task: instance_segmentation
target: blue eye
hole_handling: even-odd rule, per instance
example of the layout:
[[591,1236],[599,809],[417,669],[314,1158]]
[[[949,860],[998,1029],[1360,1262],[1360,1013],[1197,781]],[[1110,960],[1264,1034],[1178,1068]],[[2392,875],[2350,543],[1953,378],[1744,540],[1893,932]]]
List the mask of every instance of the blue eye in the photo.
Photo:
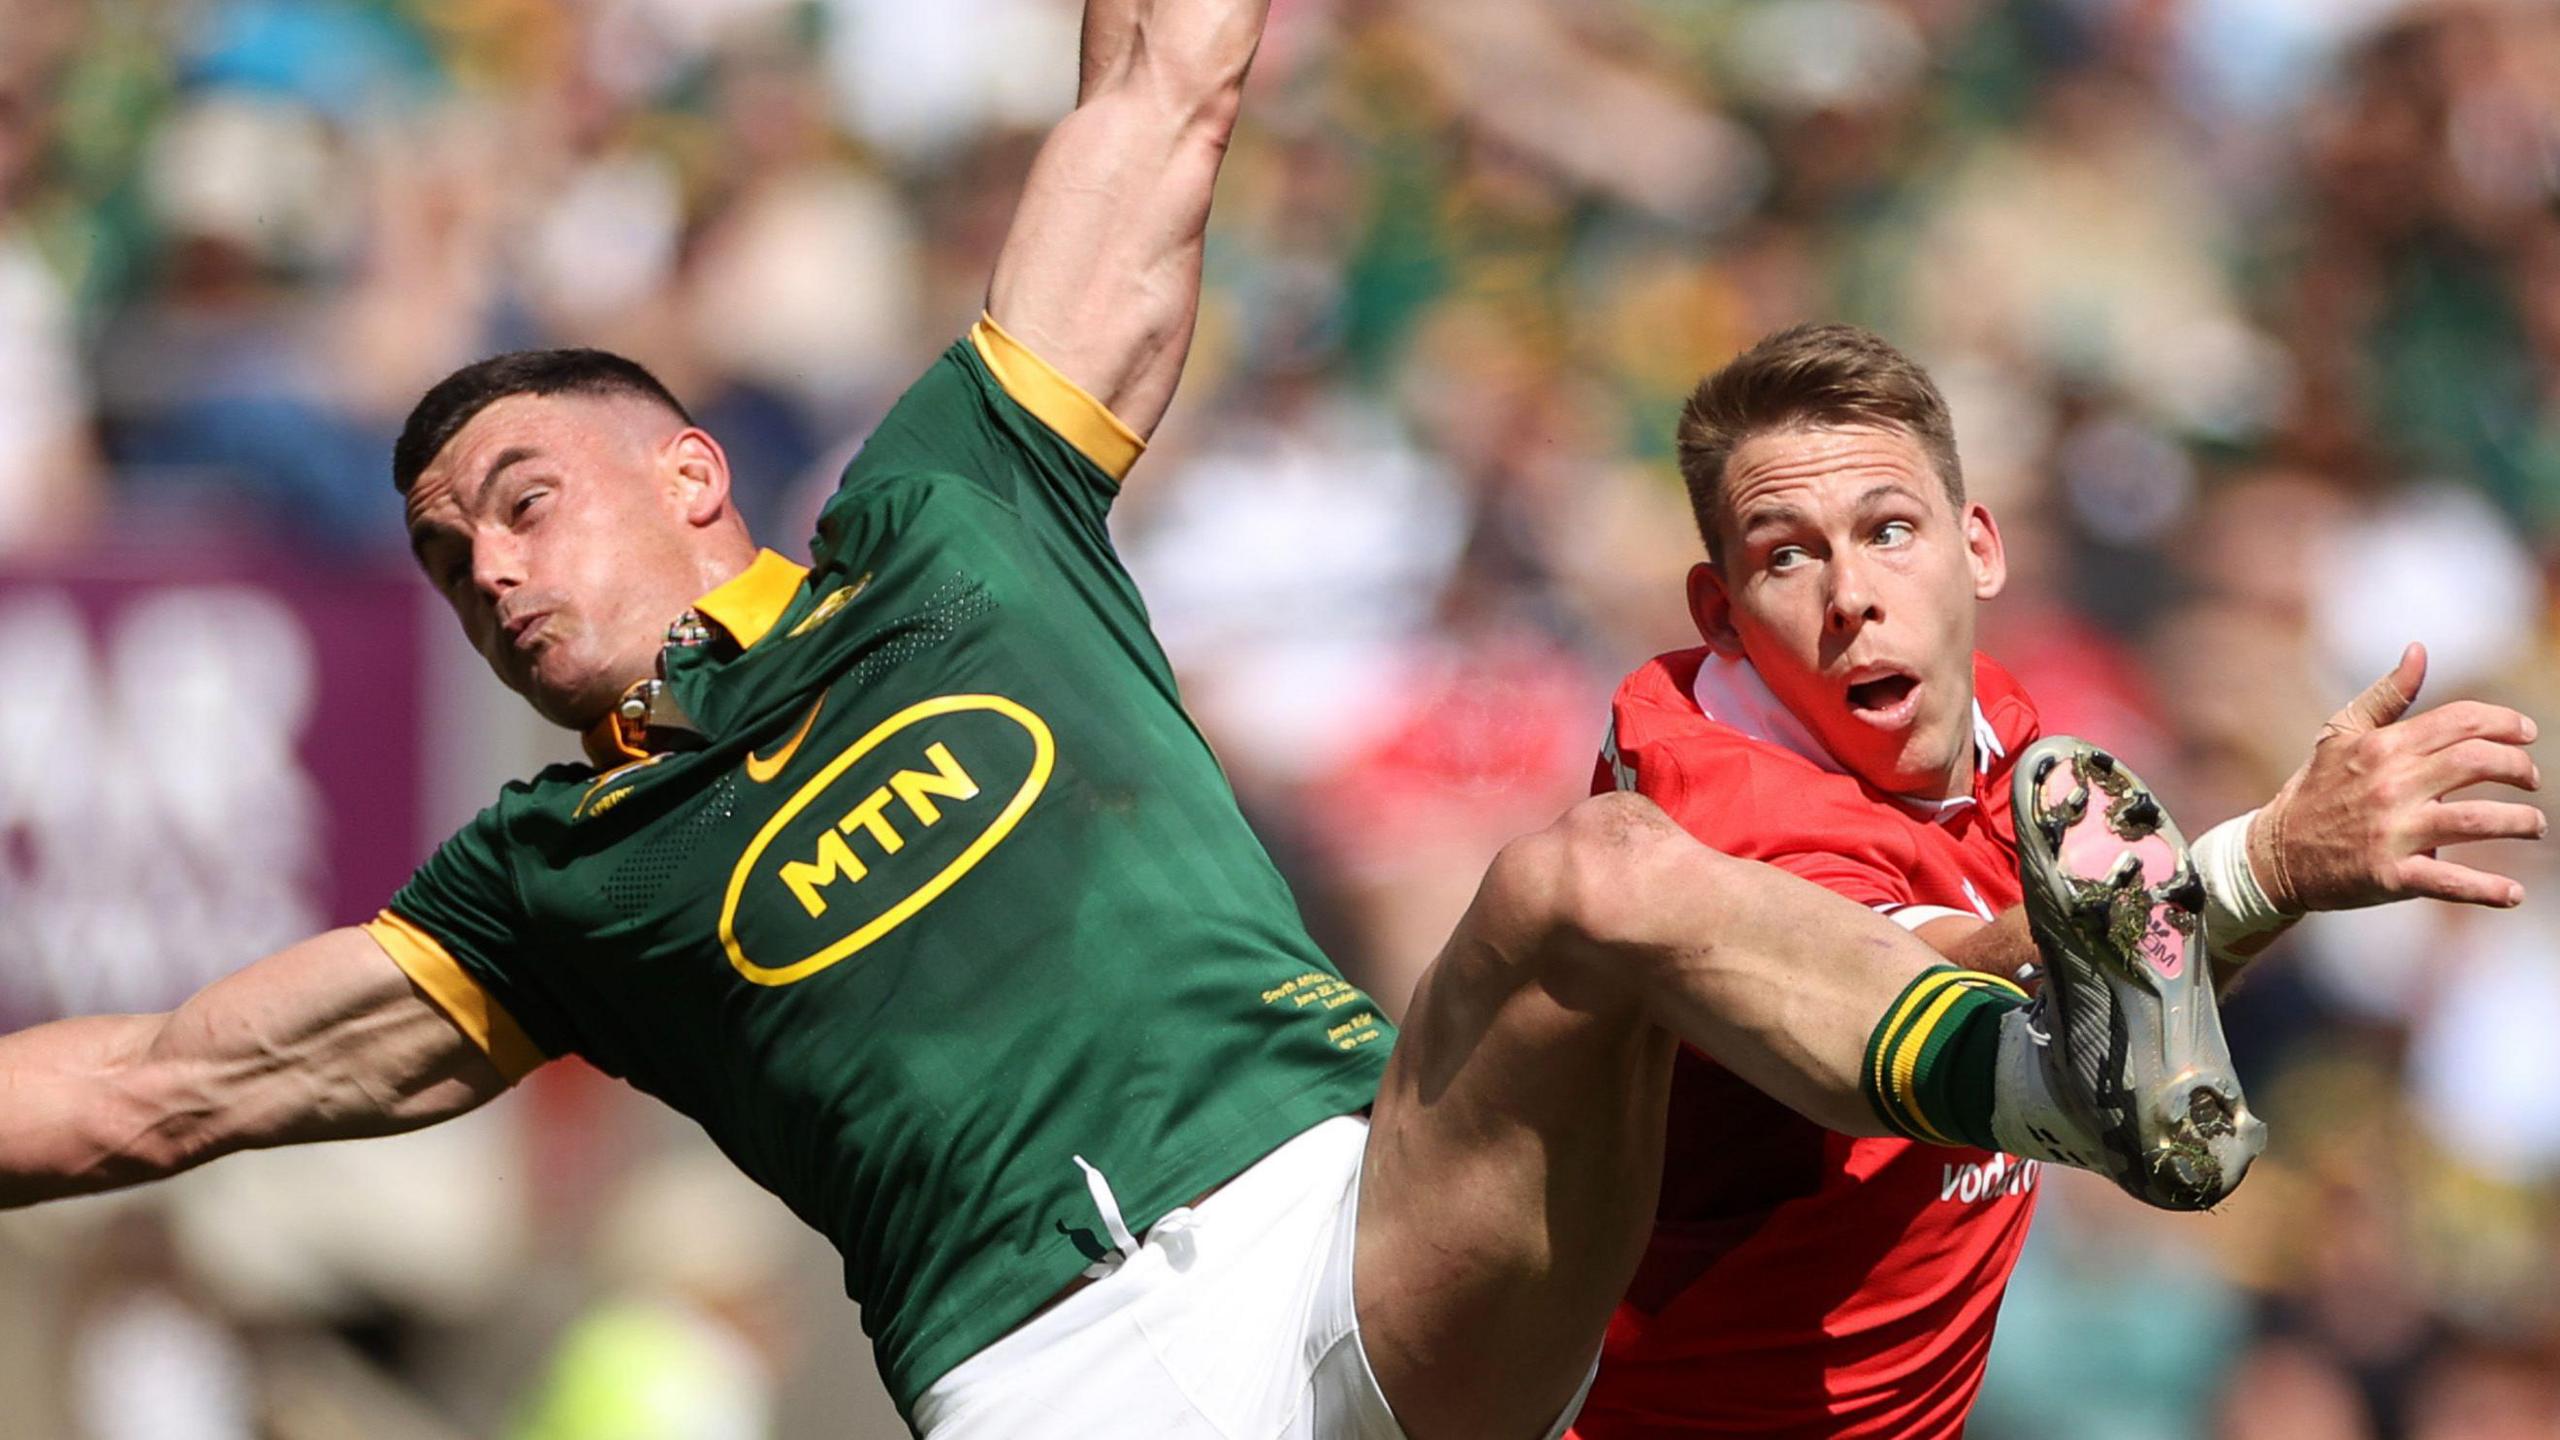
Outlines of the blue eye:
[[1808,559],[1810,554],[1802,547],[1791,545],[1778,547],[1770,553],[1767,564],[1771,571],[1785,571]]
[[1890,547],[1896,547],[1909,543],[1917,532],[1910,523],[1898,520],[1889,522],[1878,529],[1876,537],[1878,543]]

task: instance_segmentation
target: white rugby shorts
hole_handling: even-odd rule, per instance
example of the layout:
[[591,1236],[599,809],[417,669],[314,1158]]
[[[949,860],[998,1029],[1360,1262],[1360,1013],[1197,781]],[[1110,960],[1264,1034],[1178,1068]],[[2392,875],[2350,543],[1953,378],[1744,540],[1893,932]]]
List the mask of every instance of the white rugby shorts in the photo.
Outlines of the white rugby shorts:
[[[1343,1115],[1310,1128],[1244,1171],[1194,1207],[1174,1211],[1151,1228],[1142,1243],[1127,1235],[1104,1179],[1087,1169],[1095,1199],[1124,1251],[1099,1278],[973,1356],[928,1387],[915,1406],[914,1421],[924,1440],[1019,1440],[1023,1437],[1173,1437],[1224,1440],[1405,1440],[1362,1350],[1352,1286],[1359,1176],[1369,1125],[1364,1117]],[[1560,1440],[1582,1402],[1579,1394],[1549,1435]]]

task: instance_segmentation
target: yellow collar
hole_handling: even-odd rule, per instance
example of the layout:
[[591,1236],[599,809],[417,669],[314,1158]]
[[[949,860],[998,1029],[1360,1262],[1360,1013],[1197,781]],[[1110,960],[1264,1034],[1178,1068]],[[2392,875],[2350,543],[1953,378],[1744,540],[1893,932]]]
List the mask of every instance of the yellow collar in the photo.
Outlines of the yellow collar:
[[[774,628],[808,574],[808,569],[766,548],[740,574],[696,600],[691,611],[726,630],[742,650],[751,648]],[[601,770],[648,757],[649,753],[623,725],[618,706],[583,734],[584,749],[592,762]]]
[[742,649],[751,648],[768,633],[788,607],[809,570],[766,548],[737,576],[696,601],[692,609],[726,630]]

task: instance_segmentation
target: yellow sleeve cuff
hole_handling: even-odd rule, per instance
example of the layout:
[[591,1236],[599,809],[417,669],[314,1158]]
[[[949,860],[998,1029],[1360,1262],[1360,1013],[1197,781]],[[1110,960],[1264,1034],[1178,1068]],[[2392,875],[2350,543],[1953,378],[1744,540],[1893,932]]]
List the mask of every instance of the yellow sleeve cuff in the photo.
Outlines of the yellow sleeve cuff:
[[431,934],[387,908],[362,926],[440,1011],[480,1048],[508,1081],[514,1082],[549,1059],[496,1000]]
[[969,335],[980,356],[1008,395],[1117,482],[1123,479],[1147,446],[1144,440],[1100,402],[1010,335],[988,314],[975,325]]

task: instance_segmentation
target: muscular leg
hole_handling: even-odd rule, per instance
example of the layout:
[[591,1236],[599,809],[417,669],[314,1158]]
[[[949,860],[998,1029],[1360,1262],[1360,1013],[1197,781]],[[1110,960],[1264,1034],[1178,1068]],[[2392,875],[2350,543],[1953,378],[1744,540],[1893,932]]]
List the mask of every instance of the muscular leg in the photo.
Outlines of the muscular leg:
[[1937,955],[1892,922],[1777,870],[1699,846],[1648,801],[1618,794],[1584,802],[1554,827],[1504,849],[1468,914],[1417,990],[1375,1108],[1360,1200],[1355,1292],[1365,1346],[1387,1397],[1414,1438],[1534,1436],[1571,1401],[1647,1241],[1657,1196],[1672,1056],[1684,1038],[1817,1123],[1854,1135],[1887,1134],[1859,1087],[1866,1045],[1884,1011]]

